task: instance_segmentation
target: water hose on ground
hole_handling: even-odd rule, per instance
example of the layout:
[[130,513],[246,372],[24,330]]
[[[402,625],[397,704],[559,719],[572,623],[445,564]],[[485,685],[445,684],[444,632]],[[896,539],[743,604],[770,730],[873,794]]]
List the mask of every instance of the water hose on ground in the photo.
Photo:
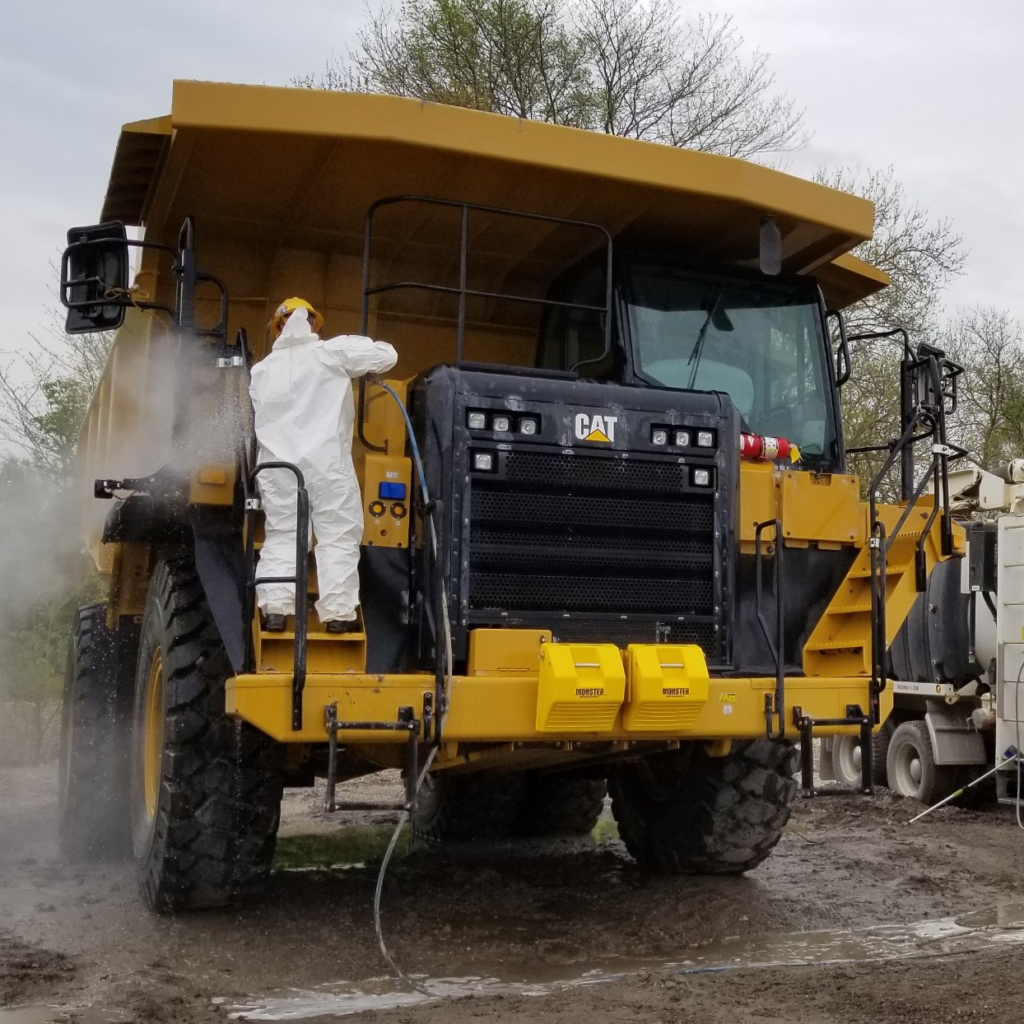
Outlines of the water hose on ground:
[[[402,812],[380,866],[375,889],[373,918],[378,947],[390,970],[405,983],[418,990],[425,991],[417,982],[407,976],[398,966],[388,950],[382,930],[380,906],[383,886],[387,870],[402,830],[411,818],[411,811],[409,807]],[[445,646],[445,678],[443,700],[435,712],[439,715],[436,736],[443,735],[452,686],[453,649],[447,590],[441,582],[441,620]],[[405,404],[391,386],[381,380],[375,382],[394,399],[403,417],[420,487],[424,508],[429,507],[430,501],[421,456],[409,414]],[[411,789],[411,802],[414,802],[439,750],[435,742]],[[439,545],[434,518],[428,515],[431,547],[435,563],[440,571],[438,559]]]

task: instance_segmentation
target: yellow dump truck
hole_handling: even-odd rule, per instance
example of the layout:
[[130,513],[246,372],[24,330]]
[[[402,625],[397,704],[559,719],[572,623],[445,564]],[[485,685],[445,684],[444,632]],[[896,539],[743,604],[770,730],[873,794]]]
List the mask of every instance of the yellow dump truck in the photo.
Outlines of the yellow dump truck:
[[[796,740],[804,740],[803,789],[813,793],[810,737],[850,733],[861,738],[864,790],[870,789],[872,732],[887,712],[887,648],[935,563],[956,555],[963,539],[947,516],[945,413],[954,401],[957,369],[938,352],[903,341],[903,403],[884,462],[902,475],[902,503],[881,504],[882,475],[865,489],[848,470],[838,398],[851,366],[842,308],[886,285],[886,276],[848,254],[873,232],[870,202],[743,161],[472,111],[378,96],[177,81],[170,114],[122,128],[99,224],[70,230],[60,278],[69,331],[117,330],[106,370],[80,432],[77,471],[83,537],[110,586],[106,604],[80,610],[69,653],[61,778],[61,832],[69,855],[129,843],[148,903],[165,910],[224,904],[249,892],[270,870],[282,788],[327,776],[329,805],[340,782],[382,769],[402,768],[413,827],[432,840],[591,829],[608,788],[623,841],[640,866],[661,871],[739,873],[760,864],[777,843],[798,792]],[[354,459],[362,492],[361,633],[324,632],[309,601],[317,592],[305,491],[298,489],[297,613],[284,633],[263,632],[253,601],[263,523],[247,386],[249,366],[265,354],[272,310],[287,295],[304,295],[327,318],[326,334],[363,334],[393,343],[400,357],[391,379],[358,386]]]

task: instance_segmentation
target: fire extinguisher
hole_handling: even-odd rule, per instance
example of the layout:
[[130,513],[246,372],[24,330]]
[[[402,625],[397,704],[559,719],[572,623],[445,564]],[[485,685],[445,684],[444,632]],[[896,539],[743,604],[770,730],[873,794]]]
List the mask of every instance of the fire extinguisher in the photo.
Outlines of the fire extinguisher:
[[777,461],[788,460],[796,463],[800,458],[800,453],[797,446],[784,438],[747,433],[740,433],[740,452],[741,458],[757,461]]

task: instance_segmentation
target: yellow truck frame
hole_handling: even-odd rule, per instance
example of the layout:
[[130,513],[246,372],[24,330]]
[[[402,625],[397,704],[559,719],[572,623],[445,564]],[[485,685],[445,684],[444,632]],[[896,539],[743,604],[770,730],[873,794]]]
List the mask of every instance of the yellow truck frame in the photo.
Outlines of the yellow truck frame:
[[[852,732],[862,738],[869,792],[871,735],[889,711],[885,653],[933,566],[963,548],[944,506],[945,412],[955,397],[956,368],[935,351],[904,348],[905,380],[928,383],[908,396],[886,466],[904,469],[903,502],[886,506],[846,470],[837,405],[850,358],[841,309],[887,285],[886,275],[849,254],[873,233],[870,202],[745,161],[393,97],[176,81],[170,115],[123,126],[99,226],[71,230],[61,273],[70,330],[117,329],[105,372],[80,430],[77,470],[84,538],[111,587],[105,606],[82,610],[71,644],[62,779],[63,836],[71,852],[87,853],[112,835],[130,833],[146,899],[159,910],[225,903],[245,892],[269,870],[280,787],[326,773],[333,784],[381,767],[406,770],[408,810],[423,833],[438,838],[474,835],[470,804],[494,817],[516,779],[516,801],[545,805],[549,823],[566,791],[600,799],[610,777],[621,833],[639,863],[661,870],[731,872],[755,867],[777,842],[796,791],[793,739],[804,739],[804,790],[811,794],[810,737]],[[406,617],[428,634],[402,669],[374,653],[373,585],[363,578],[365,633],[337,637],[302,612],[286,634],[264,633],[251,601],[261,531],[245,368],[267,350],[266,325],[282,296],[301,294],[325,315],[329,333],[364,333],[393,342],[400,358],[392,380],[361,386],[355,460],[364,497],[366,565],[431,564],[432,539],[449,544],[445,513],[419,501],[423,409],[460,367],[492,366],[488,410],[510,396],[515,417],[530,407],[523,394],[598,395],[581,370],[537,382],[538,325],[524,310],[541,304],[571,267],[589,259],[609,272],[602,330],[610,338],[614,316],[612,247],[688,254],[704,267],[815,289],[824,379],[839,425],[833,462],[739,459],[740,415],[726,395],[674,390],[678,409],[698,400],[717,450],[707,465],[722,487],[721,573],[757,572],[725,587],[722,602],[760,653],[734,652],[725,670],[715,640],[686,642],[684,605],[664,632],[634,641],[612,628],[566,638],[558,616],[469,621],[453,602],[454,656],[434,583],[417,576]],[[638,454],[616,448],[600,408],[587,398],[583,434],[551,436],[575,460],[606,445],[623,464]],[[749,818],[759,835],[741,842],[734,811],[699,821],[710,788],[739,777],[737,800],[761,800]],[[904,452],[927,437],[933,495],[923,495]],[[828,563],[813,599],[786,606],[793,574],[813,577]],[[95,764],[83,754],[86,724],[122,753]],[[245,822],[218,820],[218,800],[249,808]],[[516,445],[473,436],[501,461]],[[296,576],[315,593],[315,574],[300,557]],[[217,764],[243,780],[218,790]],[[833,356],[825,329],[830,319],[839,336]],[[700,450],[671,464],[702,465]],[[668,405],[668,431],[685,421]],[[100,812],[86,793],[109,796]],[[139,254],[130,284],[126,255]],[[529,297],[509,313],[503,300]]]

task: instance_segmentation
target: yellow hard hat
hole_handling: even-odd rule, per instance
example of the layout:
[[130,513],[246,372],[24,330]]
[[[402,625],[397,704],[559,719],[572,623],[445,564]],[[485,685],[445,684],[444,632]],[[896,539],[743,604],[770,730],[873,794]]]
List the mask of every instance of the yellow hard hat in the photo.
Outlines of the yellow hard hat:
[[312,322],[312,332],[319,334],[324,322],[323,317],[307,300],[299,297],[292,297],[283,301],[276,310],[269,326],[272,338],[277,339],[285,323],[291,314],[298,308],[304,308],[309,312]]

